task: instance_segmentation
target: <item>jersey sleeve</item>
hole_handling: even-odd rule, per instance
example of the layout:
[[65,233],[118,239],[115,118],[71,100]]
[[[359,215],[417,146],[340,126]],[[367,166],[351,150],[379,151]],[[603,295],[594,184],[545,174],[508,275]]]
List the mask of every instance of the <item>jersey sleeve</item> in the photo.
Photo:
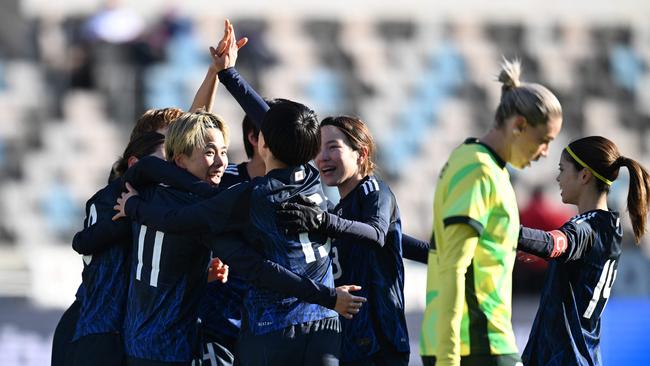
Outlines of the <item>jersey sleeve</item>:
[[402,240],[403,256],[404,258],[426,264],[428,263],[428,253],[430,248],[429,243],[410,236],[406,234],[402,234]]
[[234,67],[221,70],[218,75],[220,81],[235,99],[249,117],[250,116],[257,128],[260,129],[264,116],[269,109],[269,107],[263,99],[248,83],[237,71]]
[[558,230],[548,231],[539,230],[521,226],[518,242],[518,249],[537,256],[548,259],[555,259],[567,261],[580,259],[592,246],[595,239],[595,234],[588,219],[577,223],[570,221],[566,223]]
[[122,182],[127,182],[136,188],[159,183],[163,183],[182,190],[196,194],[202,197],[209,197],[213,196],[219,192],[219,188],[212,186],[206,182],[196,177],[187,171],[178,167],[173,164],[154,156],[148,156],[143,158],[127,170],[122,178]]
[[217,256],[230,267],[233,273],[255,286],[269,289],[291,297],[296,297],[303,301],[334,309],[336,302],[336,290],[315,282],[307,277],[297,274],[274,262],[265,259],[248,244],[244,240],[243,236],[232,233],[220,236],[212,242],[211,247],[213,254]]
[[466,169],[463,169],[456,173],[456,176],[451,178],[448,191],[444,200],[442,210],[444,214],[443,223],[445,227],[456,224],[465,224],[470,226],[480,236],[487,223],[487,219],[490,203],[490,197],[492,193],[492,181],[488,168],[477,164]]
[[369,241],[383,247],[384,238],[381,234],[381,232],[371,225],[363,222],[346,219],[331,213],[325,213],[324,218],[324,230],[327,235],[334,237],[346,236],[358,240]]
[[113,206],[119,191],[120,181],[113,181],[106,187],[95,194],[86,204],[86,217],[84,221],[84,229],[75,234],[72,241],[72,246],[75,251],[83,255],[89,255],[96,254],[107,249],[119,243],[127,242],[131,236],[131,223],[129,219],[112,220],[114,213]]
[[163,205],[153,204],[145,201],[139,196],[133,196],[126,203],[125,212],[132,220],[158,230],[176,234],[209,234],[216,235],[231,231],[245,230],[249,222],[250,194],[251,184],[243,183],[226,190],[222,193],[194,204],[178,208],[170,208]]
[[117,243],[127,241],[131,236],[131,222],[127,219],[121,219],[114,222],[110,217],[100,219],[94,224],[76,233],[73,238],[72,246],[75,251],[83,255],[92,255],[103,251],[111,247]]

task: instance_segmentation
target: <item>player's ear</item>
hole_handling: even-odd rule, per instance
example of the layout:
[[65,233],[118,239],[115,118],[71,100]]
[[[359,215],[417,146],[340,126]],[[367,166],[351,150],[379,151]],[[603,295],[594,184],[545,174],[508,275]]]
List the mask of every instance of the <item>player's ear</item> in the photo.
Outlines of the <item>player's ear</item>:
[[593,176],[589,170],[585,168],[583,168],[579,173],[578,178],[580,181],[580,183],[584,185],[588,183],[593,177]]
[[247,135],[247,139],[252,146],[257,147],[258,143],[258,135],[254,133],[256,132],[252,130],[250,131],[249,131]]
[[358,155],[357,162],[358,165],[362,165],[368,158],[369,151],[367,147],[365,145],[358,150],[357,151]]
[[513,133],[514,135],[518,135],[525,131],[527,124],[525,117],[519,115],[515,115],[517,116],[514,116],[513,127]]
[[175,165],[181,168],[186,169],[187,169],[187,165],[186,163],[187,157],[183,154],[179,154],[174,157],[174,161]]
[[129,168],[138,162],[139,160],[138,158],[134,156],[130,156],[127,160],[127,165]]

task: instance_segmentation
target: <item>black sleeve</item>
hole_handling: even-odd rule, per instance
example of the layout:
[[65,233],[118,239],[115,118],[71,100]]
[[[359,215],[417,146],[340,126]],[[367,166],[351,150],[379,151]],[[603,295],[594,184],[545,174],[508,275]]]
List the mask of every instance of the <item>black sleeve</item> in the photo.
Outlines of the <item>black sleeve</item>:
[[325,213],[323,223],[324,231],[328,236],[335,237],[339,237],[344,236],[352,238],[356,240],[363,240],[375,243],[379,246],[383,246],[384,241],[384,237],[378,229],[371,225],[363,222],[345,219],[332,213]]
[[73,239],[72,246],[75,251],[83,255],[89,255],[96,254],[109,248],[119,242],[127,242],[131,236],[131,221],[125,218],[115,221],[109,218],[105,218],[98,221],[94,224],[76,233]]
[[425,264],[429,263],[428,262],[429,243],[415,238],[405,234],[402,234],[402,238],[403,256],[405,258]]
[[245,112],[252,120],[258,129],[260,129],[264,116],[269,109],[269,107],[263,99],[241,76],[234,67],[221,70],[218,75],[220,81],[235,99]]
[[385,187],[381,185],[381,189],[366,193],[361,201],[361,216],[358,221],[346,219],[330,213],[324,214],[324,231],[330,236],[335,237],[346,236],[356,240],[362,240],[367,241],[380,247],[383,247],[390,223],[390,220],[393,209],[391,195],[385,192]]
[[585,220],[579,223],[572,222],[568,222],[558,230],[546,231],[528,228],[521,226],[518,243],[518,249],[537,256],[548,259],[561,259],[567,261],[580,259],[589,248],[593,245],[594,239],[594,233],[589,222]]
[[227,231],[244,230],[249,221],[250,193],[250,184],[242,183],[215,196],[192,205],[170,209],[169,207],[152,204],[145,201],[139,196],[133,196],[126,202],[125,211],[128,217],[139,223],[160,231],[177,234],[210,234],[217,235]]
[[146,186],[159,183],[163,183],[182,190],[196,194],[202,197],[210,197],[218,193],[219,189],[196,177],[187,171],[178,167],[173,164],[154,156],[148,156],[143,158],[127,170],[122,178],[122,182],[128,182],[136,189]]
[[211,244],[212,253],[229,266],[232,272],[257,287],[263,287],[280,293],[287,296],[296,297],[303,301],[334,309],[336,302],[336,290],[315,282],[308,278],[294,273],[279,264],[265,259],[248,244],[244,240],[240,235],[229,233],[220,237]]

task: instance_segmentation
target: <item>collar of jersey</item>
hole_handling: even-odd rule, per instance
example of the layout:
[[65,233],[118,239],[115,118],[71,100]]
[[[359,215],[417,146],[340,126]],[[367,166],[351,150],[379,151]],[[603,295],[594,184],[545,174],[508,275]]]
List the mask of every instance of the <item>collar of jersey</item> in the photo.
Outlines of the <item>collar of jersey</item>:
[[481,139],[475,138],[467,138],[464,142],[464,144],[478,144],[484,147],[490,154],[494,160],[499,166],[501,169],[505,168],[506,164],[506,162],[490,147],[484,143],[479,140]]
[[341,199],[340,202],[343,201],[347,200],[351,195],[352,197],[352,193],[357,191],[363,183],[367,182],[372,176],[373,175],[368,175],[366,176],[360,180],[353,190],[349,192],[347,196]]

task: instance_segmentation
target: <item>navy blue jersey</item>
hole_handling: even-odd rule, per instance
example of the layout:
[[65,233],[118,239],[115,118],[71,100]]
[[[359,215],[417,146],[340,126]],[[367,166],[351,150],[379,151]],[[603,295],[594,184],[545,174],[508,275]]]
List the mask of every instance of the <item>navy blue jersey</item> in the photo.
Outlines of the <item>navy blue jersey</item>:
[[[127,356],[143,359],[170,362],[188,362],[196,355],[198,348],[198,329],[197,325],[199,302],[204,292],[207,279],[207,269],[210,257],[208,238],[197,234],[179,235],[162,232],[134,222],[133,227],[133,245],[129,295],[124,326],[124,336]],[[199,201],[199,196],[167,187],[160,186],[143,191],[142,198],[162,207],[173,208],[181,207]]]
[[247,166],[247,161],[242,163],[238,164],[229,163],[220,182],[219,187],[223,189],[226,189],[230,187],[239,183],[250,181],[251,179],[248,173]]
[[387,342],[399,352],[409,352],[409,343],[404,311],[404,271],[402,259],[402,239],[400,214],[394,195],[386,184],[372,176],[367,176],[334,208],[333,212],[345,219],[359,221],[370,225],[383,236],[382,247],[378,243],[343,235],[333,240],[332,256],[334,264],[334,276],[336,285],[358,284],[363,288],[357,295],[367,297],[368,302],[352,320],[341,319],[343,331],[342,361],[352,361],[362,359],[379,351],[383,341]]
[[[316,282],[331,287],[334,283],[332,272],[332,262],[329,256],[330,248],[330,241],[324,234],[314,233],[304,233],[293,235],[288,235],[276,225],[276,209],[282,203],[301,195],[320,205],[323,210],[327,208],[318,172],[313,166],[307,164],[299,167],[273,170],[263,177],[258,177],[252,181],[254,186],[250,199],[250,219],[252,231],[244,234],[249,236],[250,240],[265,257],[295,273],[304,275]],[[293,297],[287,297],[274,291],[251,287],[244,301],[245,308],[244,329],[254,334],[263,334],[293,325],[336,316],[336,312],[320,306],[303,302]]]
[[[243,304],[243,299],[248,289],[248,285],[241,276],[238,275],[236,269],[229,273],[228,280],[225,284],[218,281],[214,281],[208,284],[204,297],[201,301],[199,315],[204,333],[204,340],[209,341],[215,337],[228,337],[235,340],[238,337],[241,326],[241,311]],[[251,181],[246,168],[247,162],[239,164],[229,164],[226,169],[221,181],[219,185],[221,189],[226,189],[234,185],[245,182]]]
[[[129,257],[131,235],[129,222],[121,219],[118,224],[111,221],[114,214],[113,207],[120,193],[121,181],[115,180],[91,197],[86,204],[85,230],[75,235],[75,246],[92,245],[93,239],[101,236],[103,240],[112,243],[106,249],[92,255],[83,255],[84,268],[82,274],[82,285],[77,294],[77,298],[81,305],[80,313],[73,340],[91,334],[117,332],[121,332],[124,316],[128,285]],[[110,232],[93,230],[100,227],[103,223],[108,223],[109,227],[119,228]],[[119,231],[120,227],[127,229]]]
[[519,242],[520,249],[526,250],[525,246],[530,246],[535,236],[548,244],[545,257],[552,258],[549,264],[546,281],[542,293],[539,308],[522,358],[525,365],[600,365],[600,318],[609,296],[616,274],[621,248],[622,231],[618,213],[600,210],[594,210],[574,217],[559,230],[545,232],[529,229],[522,229]]

